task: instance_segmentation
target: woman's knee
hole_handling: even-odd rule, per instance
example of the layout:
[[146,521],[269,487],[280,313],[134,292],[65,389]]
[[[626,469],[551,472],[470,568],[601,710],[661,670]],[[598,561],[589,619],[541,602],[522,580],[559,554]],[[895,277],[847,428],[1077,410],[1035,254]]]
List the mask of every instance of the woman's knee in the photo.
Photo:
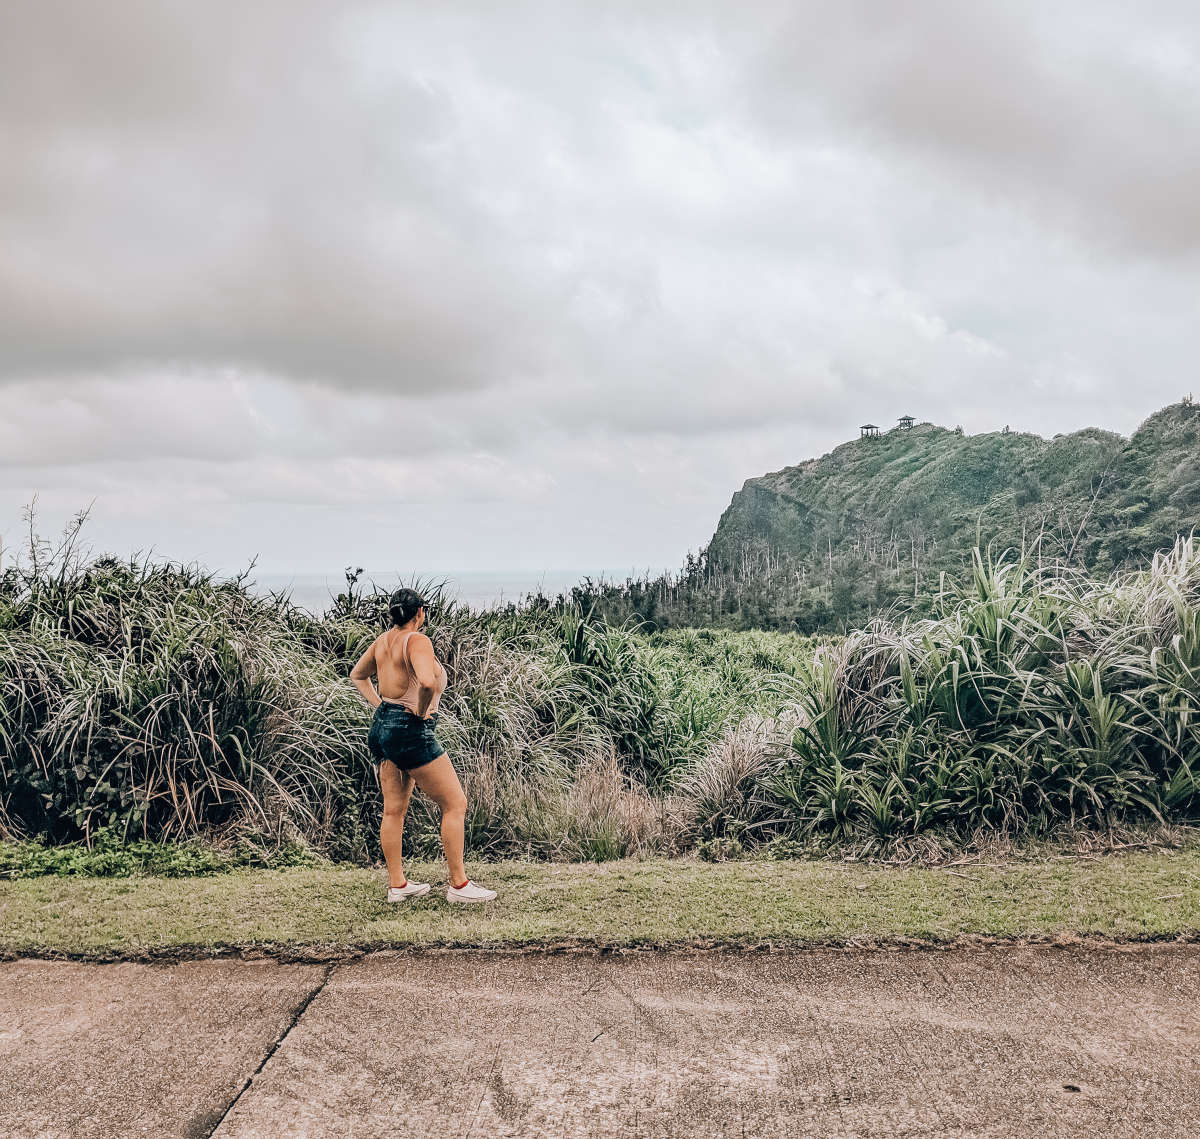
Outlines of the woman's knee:
[[443,816],[450,816],[465,815],[467,804],[467,800],[463,791],[459,790],[443,797],[438,801]]
[[385,820],[396,821],[403,820],[406,814],[408,803],[406,799],[398,801],[385,801],[383,808],[383,816]]

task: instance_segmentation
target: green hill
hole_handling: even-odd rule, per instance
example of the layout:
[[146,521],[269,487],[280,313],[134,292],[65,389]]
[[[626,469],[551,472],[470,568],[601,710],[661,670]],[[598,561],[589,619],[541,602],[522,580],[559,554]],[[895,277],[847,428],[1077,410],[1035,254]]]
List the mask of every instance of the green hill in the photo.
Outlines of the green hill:
[[610,618],[626,613],[663,625],[698,624],[792,628],[805,632],[845,628],[901,601],[927,611],[943,570],[956,576],[969,560],[973,546],[1023,550],[1045,562],[1064,562],[1097,572],[1139,564],[1200,523],[1200,406],[1186,400],[1153,414],[1129,439],[1094,427],[1048,439],[1033,434],[1000,432],[971,435],[926,423],[843,444],[822,457],[748,480],[724,512],[708,547],[676,576],[599,589],[581,600],[596,601]]

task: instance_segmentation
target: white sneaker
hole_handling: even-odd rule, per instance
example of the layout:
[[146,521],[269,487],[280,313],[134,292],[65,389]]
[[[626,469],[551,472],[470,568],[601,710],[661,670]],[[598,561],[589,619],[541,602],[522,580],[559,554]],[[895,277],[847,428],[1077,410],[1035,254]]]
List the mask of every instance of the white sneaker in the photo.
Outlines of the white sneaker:
[[389,887],[387,891],[387,902],[399,902],[411,897],[423,896],[430,891],[430,884],[408,881],[404,887]]
[[495,899],[497,895],[496,891],[481,887],[469,879],[463,887],[457,888],[452,885],[448,886],[446,896],[448,902],[467,903],[478,903],[485,902]]

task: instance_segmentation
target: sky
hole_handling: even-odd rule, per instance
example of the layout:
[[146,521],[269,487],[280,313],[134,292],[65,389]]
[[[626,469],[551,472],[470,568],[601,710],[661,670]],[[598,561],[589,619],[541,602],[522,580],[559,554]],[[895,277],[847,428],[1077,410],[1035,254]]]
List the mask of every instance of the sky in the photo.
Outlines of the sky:
[[1200,11],[1194,0],[796,2],[423,3],[125,0],[6,0],[0,11],[0,538],[12,554],[34,497],[44,533],[90,505],[87,539],[97,551],[145,552],[228,570],[319,572],[353,563],[402,571],[667,567],[702,546],[743,480],[811,457],[903,413],[977,433],[1009,425],[1047,435],[1093,425],[1130,433],[1150,412],[1200,387]]

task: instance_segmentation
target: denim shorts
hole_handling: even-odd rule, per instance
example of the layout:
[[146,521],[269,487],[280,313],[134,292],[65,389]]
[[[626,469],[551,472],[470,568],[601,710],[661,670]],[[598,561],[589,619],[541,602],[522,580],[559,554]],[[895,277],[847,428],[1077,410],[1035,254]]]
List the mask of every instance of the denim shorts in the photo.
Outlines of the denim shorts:
[[426,765],[445,752],[433,735],[438,716],[436,712],[424,721],[405,706],[384,701],[378,706],[373,717],[368,736],[368,748],[377,763],[388,759],[402,769],[409,770]]

